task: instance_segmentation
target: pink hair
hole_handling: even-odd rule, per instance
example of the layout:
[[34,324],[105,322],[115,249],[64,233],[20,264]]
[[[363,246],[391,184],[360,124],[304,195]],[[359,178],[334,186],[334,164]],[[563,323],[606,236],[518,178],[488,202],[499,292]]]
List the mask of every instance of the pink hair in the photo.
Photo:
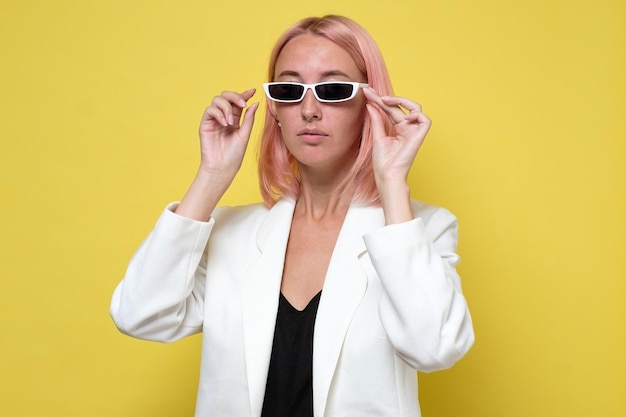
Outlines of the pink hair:
[[[298,22],[286,31],[278,40],[272,52],[269,64],[268,80],[273,82],[276,62],[284,46],[295,37],[305,34],[313,34],[329,39],[349,53],[370,86],[381,95],[393,95],[391,83],[381,52],[370,34],[356,22],[343,16],[328,15],[320,18],[316,17],[306,18]],[[298,198],[300,191],[300,184],[296,161],[286,148],[279,128],[269,109],[265,116],[265,124],[262,132],[258,163],[260,190],[265,203],[271,208],[280,197]],[[345,181],[357,184],[353,200],[365,204],[379,204],[380,200],[374,177],[372,162],[372,145],[373,139],[369,116],[366,111],[359,151],[353,167]],[[386,121],[385,129],[390,134],[392,130],[392,124]]]

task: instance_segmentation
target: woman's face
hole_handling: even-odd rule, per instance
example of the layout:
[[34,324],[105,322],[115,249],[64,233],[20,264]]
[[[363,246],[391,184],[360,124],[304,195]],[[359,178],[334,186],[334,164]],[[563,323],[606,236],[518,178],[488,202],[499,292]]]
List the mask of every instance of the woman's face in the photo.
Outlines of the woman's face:
[[[307,168],[328,170],[332,174],[351,168],[357,155],[365,113],[365,97],[360,89],[352,100],[338,103],[322,103],[317,100],[311,90],[307,90],[304,99],[297,103],[284,103],[270,102],[271,110],[281,123],[282,134],[287,148],[299,163],[301,172]],[[362,82],[366,81],[353,60],[347,52],[328,39],[316,35],[306,34],[297,37],[288,42],[279,55],[275,68],[275,81],[291,81],[311,84],[326,81],[345,81]]]

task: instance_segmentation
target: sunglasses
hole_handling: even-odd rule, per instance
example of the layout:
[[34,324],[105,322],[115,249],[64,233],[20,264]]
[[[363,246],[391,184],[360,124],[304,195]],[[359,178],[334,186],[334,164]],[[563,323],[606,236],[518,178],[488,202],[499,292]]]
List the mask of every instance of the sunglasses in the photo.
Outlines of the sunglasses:
[[307,84],[295,82],[276,82],[264,83],[263,86],[266,94],[269,99],[277,102],[288,103],[296,103],[302,101],[308,89],[312,90],[317,100],[324,103],[334,103],[347,101],[355,97],[359,88],[366,88],[369,84],[355,82],[329,81],[312,84]]

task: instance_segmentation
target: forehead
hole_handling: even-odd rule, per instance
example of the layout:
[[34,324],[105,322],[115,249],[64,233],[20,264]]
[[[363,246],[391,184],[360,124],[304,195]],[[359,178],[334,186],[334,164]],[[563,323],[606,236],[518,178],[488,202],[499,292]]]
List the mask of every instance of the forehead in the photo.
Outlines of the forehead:
[[289,41],[283,48],[277,60],[274,73],[276,78],[287,75],[298,76],[302,78],[316,78],[308,81],[315,81],[326,76],[345,74],[349,78],[357,79],[361,74],[349,53],[330,40],[319,35],[303,34]]

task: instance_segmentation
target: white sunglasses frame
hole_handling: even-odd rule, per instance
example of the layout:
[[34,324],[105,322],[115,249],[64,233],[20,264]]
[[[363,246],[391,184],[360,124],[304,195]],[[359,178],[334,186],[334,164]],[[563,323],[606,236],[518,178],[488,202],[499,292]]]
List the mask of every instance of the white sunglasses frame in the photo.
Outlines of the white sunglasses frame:
[[[366,88],[370,86],[366,83],[339,81],[328,81],[311,84],[302,83],[296,82],[287,81],[283,82],[274,82],[264,83],[263,86],[265,93],[268,99],[275,102],[286,103],[299,103],[304,99],[306,92],[310,89],[318,101],[324,103],[336,103],[348,101],[354,98],[360,88]],[[336,100],[331,100],[321,99],[317,94],[315,87],[322,85],[326,85],[329,84],[338,84],[351,85],[353,88],[352,94],[347,98]],[[297,100],[283,100],[272,98],[269,92],[269,87],[273,85],[279,85],[282,84],[294,85],[304,87],[302,96]]]

